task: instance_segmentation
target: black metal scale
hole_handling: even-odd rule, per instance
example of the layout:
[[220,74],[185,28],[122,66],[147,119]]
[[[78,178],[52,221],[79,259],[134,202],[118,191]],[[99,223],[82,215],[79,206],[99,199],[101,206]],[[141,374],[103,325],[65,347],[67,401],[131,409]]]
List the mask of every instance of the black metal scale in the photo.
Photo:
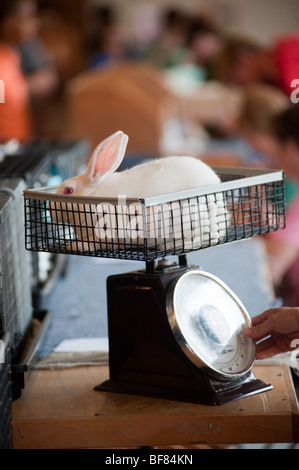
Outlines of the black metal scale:
[[109,367],[110,379],[96,386],[95,390],[129,394],[214,405],[219,405],[271,389],[271,385],[256,379],[251,369],[230,380],[225,377],[214,378],[208,369],[204,370],[196,366],[187,356],[174,335],[168,320],[167,305],[167,296],[174,282],[188,271],[199,269],[193,266],[188,266],[186,256],[179,256],[179,263],[170,264],[161,262],[156,266],[154,262],[146,262],[146,269],[108,277],[107,284],[108,317],[109,339]]
[[[233,292],[219,279],[195,266],[188,266],[186,254],[198,249],[239,240],[285,228],[285,214],[283,172],[277,171],[230,168],[218,168],[221,184],[178,193],[134,201],[144,208],[141,235],[131,242],[129,227],[124,235],[123,225],[112,227],[118,236],[110,239],[95,237],[95,223],[91,216],[97,221],[108,216],[114,221],[117,215],[129,217],[127,207],[118,207],[115,201],[93,197],[58,196],[55,187],[24,191],[25,211],[25,245],[28,250],[143,261],[145,269],[107,277],[107,290],[109,350],[109,379],[94,388],[99,391],[137,395],[212,405],[219,405],[272,389],[271,385],[256,379],[252,371],[255,353],[254,343],[243,335],[242,328],[250,325],[250,318],[245,308]],[[195,242],[191,239],[185,244],[191,220],[203,236]],[[217,219],[212,215],[211,198],[216,204],[225,200],[225,211],[217,213]],[[160,214],[158,229],[152,236],[150,223],[152,213]],[[61,222],[49,217],[49,200],[52,212],[61,213]],[[178,256],[178,263],[170,262],[166,256]],[[200,225],[199,221],[207,223],[207,231]],[[92,225],[86,230],[88,219]],[[73,221],[67,225],[65,220]]]

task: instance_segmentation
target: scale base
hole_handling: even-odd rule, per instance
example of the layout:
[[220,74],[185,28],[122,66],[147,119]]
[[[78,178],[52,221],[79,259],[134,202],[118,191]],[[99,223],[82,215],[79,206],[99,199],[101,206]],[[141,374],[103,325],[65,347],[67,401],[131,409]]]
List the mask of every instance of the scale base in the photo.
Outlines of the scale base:
[[271,385],[256,379],[251,369],[241,376],[232,380],[217,379],[206,370],[198,367],[190,361],[178,343],[171,329],[168,319],[166,308],[166,293],[171,282],[191,268],[181,265],[153,272],[139,271],[107,277],[107,283],[108,316],[109,336],[109,380],[96,386],[94,390],[152,397],[187,402],[191,402],[212,405],[219,405],[272,389]]
[[93,390],[100,391],[149,397],[184,402],[205,404],[208,405],[220,405],[241,399],[252,395],[271,390],[273,386],[256,378],[251,370],[241,379],[230,382],[221,382],[209,377],[205,377],[202,372],[203,383],[206,378],[206,386],[199,390],[198,380],[194,380],[194,388],[189,388],[181,389],[179,383],[177,388],[173,388],[165,386],[137,383],[130,383],[108,380],[96,386]]

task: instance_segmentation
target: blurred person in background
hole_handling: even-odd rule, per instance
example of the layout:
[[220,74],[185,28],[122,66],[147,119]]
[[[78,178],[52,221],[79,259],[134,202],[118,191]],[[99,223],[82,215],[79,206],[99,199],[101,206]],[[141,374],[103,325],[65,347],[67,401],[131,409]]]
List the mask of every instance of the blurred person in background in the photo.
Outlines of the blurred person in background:
[[4,142],[14,138],[23,141],[30,139],[33,135],[33,129],[32,116],[30,104],[30,92],[29,85],[21,69],[21,61],[18,48],[21,43],[30,39],[36,32],[36,22],[35,11],[32,6],[31,2],[17,0],[13,1],[7,1],[0,2],[0,77],[4,84],[5,102],[1,104],[0,113],[0,140]]
[[[214,156],[224,155],[225,159],[230,158],[234,156],[238,158],[240,164],[244,166],[276,169],[280,167],[280,162],[278,156],[279,148],[277,144],[273,122],[277,115],[282,112],[289,106],[290,100],[282,91],[275,87],[258,83],[245,88],[240,94],[234,112],[230,116],[227,111],[224,115],[226,120],[223,127],[223,120],[216,121],[218,136],[209,143],[207,149],[209,154]],[[296,191],[297,185],[288,178],[286,181],[286,191],[288,200],[292,197]],[[227,127],[227,116],[231,118]]]
[[274,119],[289,106],[290,101],[281,90],[269,85],[256,84],[247,88],[244,92],[241,100],[240,111],[236,125],[237,129],[241,135],[249,144],[255,150],[260,154],[261,158],[260,165],[269,168],[280,168],[279,153],[280,149],[277,144],[274,126]]
[[32,44],[38,33],[38,21],[36,4],[34,0],[1,0],[0,7],[0,79],[4,81],[5,102],[1,104],[0,113],[0,141],[7,141],[14,138],[20,141],[26,141],[32,139],[35,135],[32,105],[32,99],[43,97],[52,91],[56,84],[56,78],[55,73],[49,65],[38,57],[34,57],[34,53],[27,45]]
[[[33,99],[43,99],[51,96],[56,89],[58,84],[58,77],[57,72],[40,38],[38,33],[40,29],[39,27],[40,23],[37,17],[37,11],[35,12],[37,25],[35,33],[32,29],[32,37],[25,41],[22,41],[19,45],[18,50],[20,54],[20,58],[21,68],[25,76],[29,86],[30,93]],[[34,2],[30,2],[33,13],[36,10]]]
[[170,89],[175,95],[184,96],[191,96],[198,91],[202,83],[214,78],[214,65],[223,45],[221,34],[211,19],[199,14],[193,15],[184,10],[172,9],[165,12],[163,19],[163,27],[159,36],[149,49],[146,59],[161,70],[164,76],[165,81]]
[[209,79],[213,76],[215,63],[218,58],[219,57],[224,45],[221,33],[213,22],[201,16],[196,16],[190,18],[186,34],[186,42],[185,40],[186,47],[190,52],[190,58],[193,63],[204,70],[205,79]]
[[[277,293],[283,300],[284,305],[292,307],[299,305],[299,199],[298,190],[289,200],[286,207],[286,228],[263,236],[267,253],[269,258],[270,270],[275,288]],[[281,168],[285,171],[286,178],[291,178],[299,186],[299,104],[291,106],[281,113],[274,119],[273,124],[275,135],[273,139],[277,147],[277,153]]]
[[116,18],[114,10],[110,7],[94,7],[90,13],[86,37],[86,44],[89,56],[88,67],[93,68],[104,68],[108,66],[113,65],[126,58],[126,53],[125,46]]
[[236,132],[259,154],[261,159],[253,166],[284,170],[285,178],[286,229],[275,231],[261,236],[265,245],[270,267],[269,271],[277,295],[281,297],[285,306],[293,307],[299,305],[299,104],[292,104],[282,91],[272,86],[256,85],[247,89],[244,96]]
[[[278,116],[281,115],[289,108],[290,102],[289,98],[280,89],[268,85],[258,84],[250,87],[244,92],[240,113],[237,124],[241,135],[255,151],[257,151],[260,157],[259,166],[275,169],[281,168],[281,157],[283,150],[278,142],[277,129],[275,123]],[[289,173],[285,175],[285,199],[287,207],[298,193],[299,184],[293,177],[293,175]]]
[[258,83],[264,80],[261,75],[260,67],[258,59],[263,53],[263,47],[254,40],[246,37],[233,35],[232,37],[228,36],[225,41],[225,45],[219,58],[218,65],[218,78],[225,83],[239,86],[245,88],[253,84]]
[[[260,85],[252,87],[245,95],[244,104],[240,119],[241,128],[253,146],[274,157],[278,167],[282,168],[285,172],[286,229],[262,235],[269,259],[270,271],[277,295],[282,299],[284,306],[279,308],[271,308],[252,318],[252,327],[244,330],[244,335],[258,342],[257,346],[256,359],[265,359],[278,354],[295,350],[299,345],[299,202],[298,188],[299,184],[299,104],[293,106],[281,91],[275,88]],[[293,184],[290,190],[290,180]]]
[[54,2],[50,0],[40,0],[39,13],[40,26],[39,33],[39,44],[43,46],[43,50],[46,54],[48,63],[52,64],[52,72],[54,68],[59,78],[59,87],[62,88],[72,78],[83,71],[86,66],[83,47],[83,25],[74,23],[72,19],[68,17],[66,12],[60,7],[59,2]]
[[221,34],[218,29],[211,20],[200,15],[193,15],[179,9],[169,9],[164,12],[162,19],[162,27],[160,35],[151,46],[147,56],[157,67],[162,68],[182,67],[186,65],[191,65],[201,70],[201,75],[206,79],[210,78],[211,67],[218,56],[223,46]]
[[299,78],[299,32],[294,32],[281,37],[276,40],[271,47],[265,47],[250,38],[239,36],[227,37],[225,45],[218,64],[219,79],[229,84],[234,84],[244,88],[256,83],[262,83],[275,86],[280,89],[289,97],[293,90],[292,85],[293,80]]
[[156,66],[161,69],[176,66],[181,63],[185,55],[185,41],[187,28],[189,19],[187,13],[175,8],[166,9],[162,14],[161,19],[161,31],[154,43],[150,45],[149,50],[145,52],[145,58],[151,61]]

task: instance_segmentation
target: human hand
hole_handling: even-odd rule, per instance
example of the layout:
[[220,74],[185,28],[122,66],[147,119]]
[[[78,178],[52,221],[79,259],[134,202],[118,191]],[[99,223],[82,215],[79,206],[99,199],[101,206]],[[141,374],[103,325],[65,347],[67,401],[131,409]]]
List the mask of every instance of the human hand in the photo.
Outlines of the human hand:
[[261,342],[256,345],[256,359],[263,359],[271,357],[281,353],[296,349],[299,345],[299,308],[293,307],[282,307],[280,308],[272,308],[265,311],[261,314],[252,318],[252,327],[244,329],[243,333],[247,337]]

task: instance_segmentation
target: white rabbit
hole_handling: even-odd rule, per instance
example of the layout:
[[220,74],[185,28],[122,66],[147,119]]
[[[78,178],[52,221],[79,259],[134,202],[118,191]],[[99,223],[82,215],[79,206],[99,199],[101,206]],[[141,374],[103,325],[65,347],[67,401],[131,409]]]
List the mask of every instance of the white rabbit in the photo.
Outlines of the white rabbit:
[[175,204],[171,206],[162,204],[156,212],[154,206],[146,209],[139,203],[129,205],[123,204],[113,205],[108,203],[90,204],[72,203],[71,196],[89,196],[101,198],[146,198],[220,183],[220,179],[212,169],[197,158],[177,156],[161,158],[140,164],[121,172],[115,172],[123,160],[129,137],[119,130],[99,144],[92,153],[85,173],[62,182],[56,193],[69,196],[70,202],[50,203],[52,220],[65,223],[74,227],[78,239],[70,246],[73,251],[87,251],[113,247],[118,248],[121,239],[122,246],[128,242],[140,245],[146,237],[148,244],[170,244],[173,239],[198,247],[210,244],[216,244],[227,229],[226,218],[226,207],[221,193],[195,198],[182,207]]

